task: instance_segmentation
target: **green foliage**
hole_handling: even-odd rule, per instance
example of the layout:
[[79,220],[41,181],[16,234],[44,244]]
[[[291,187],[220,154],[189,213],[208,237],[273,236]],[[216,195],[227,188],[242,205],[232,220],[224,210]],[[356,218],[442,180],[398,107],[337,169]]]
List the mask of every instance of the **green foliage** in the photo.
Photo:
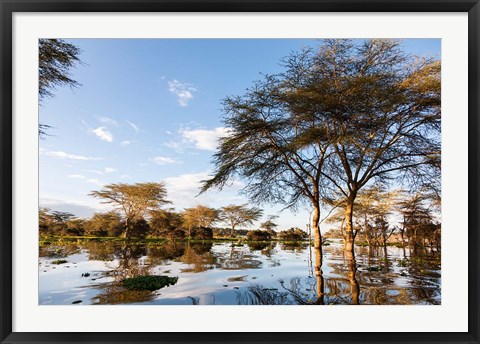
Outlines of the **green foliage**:
[[69,261],[62,259],[58,259],[60,260],[55,260],[51,262],[51,264],[58,265],[64,264],[68,262]]
[[158,276],[136,276],[138,277],[127,278],[122,281],[122,285],[129,290],[134,290],[139,291],[143,290],[154,291],[162,288],[168,286],[176,284],[178,280],[178,277]]
[[367,269],[365,270],[372,272],[376,272],[381,270],[381,267],[377,266],[370,266],[365,268]]

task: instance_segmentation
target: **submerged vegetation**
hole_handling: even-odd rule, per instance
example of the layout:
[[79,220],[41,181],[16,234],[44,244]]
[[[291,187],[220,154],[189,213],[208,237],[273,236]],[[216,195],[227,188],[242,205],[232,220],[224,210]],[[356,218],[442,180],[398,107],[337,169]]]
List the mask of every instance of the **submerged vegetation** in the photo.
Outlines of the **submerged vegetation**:
[[140,291],[144,290],[153,291],[172,285],[176,284],[178,280],[178,277],[158,276],[135,276],[137,277],[127,278],[122,281],[122,285],[129,290],[135,290]]

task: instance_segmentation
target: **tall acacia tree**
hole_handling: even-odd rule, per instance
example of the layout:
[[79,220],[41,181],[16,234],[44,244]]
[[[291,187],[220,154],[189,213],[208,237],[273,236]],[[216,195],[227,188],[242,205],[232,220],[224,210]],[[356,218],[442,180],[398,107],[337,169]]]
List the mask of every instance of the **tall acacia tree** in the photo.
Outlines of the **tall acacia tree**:
[[[216,171],[211,179],[204,181],[202,192],[214,187],[222,188],[230,180],[236,177],[247,179],[248,183],[244,190],[256,204],[271,203],[281,204],[293,210],[306,203],[313,207],[312,226],[315,237],[314,244],[316,249],[321,251],[321,234],[319,224],[322,195],[321,184],[321,176],[323,165],[330,152],[331,136],[323,121],[302,102],[302,95],[295,91],[298,86],[307,83],[310,76],[303,71],[310,68],[309,61],[304,60],[307,50],[287,58],[284,63],[287,68],[285,73],[269,76],[255,83],[254,87],[241,97],[229,97],[224,100],[225,123],[231,130],[229,135],[221,139],[219,148],[214,157]],[[303,61],[305,65],[301,68],[295,68],[294,65]]]
[[317,53],[308,56],[314,66],[310,72],[312,76],[310,82],[299,87],[304,96],[302,101],[319,113],[326,114],[327,127],[336,135],[333,145],[334,154],[321,174],[346,198],[345,217],[345,248],[353,251],[354,239],[353,217],[355,200],[360,190],[375,181],[387,182],[393,179],[400,179],[418,187],[425,183],[439,184],[440,160],[440,61],[409,56],[401,49],[399,41],[391,40],[371,39],[358,44],[348,40],[327,40]]
[[230,235],[235,236],[235,229],[239,226],[251,226],[255,221],[259,220],[263,213],[263,210],[255,207],[250,208],[249,209],[246,204],[243,205],[230,205],[220,208],[220,214],[219,219],[229,225],[231,229]]
[[219,218],[219,214],[218,210],[202,205],[198,205],[191,208],[187,208],[183,211],[182,215],[183,221],[183,225],[187,228],[189,237],[192,233],[192,229],[199,228],[209,228],[213,223],[217,222]]
[[418,184],[429,178],[437,183],[440,164],[440,61],[416,58],[403,52],[398,41],[374,39],[361,41],[339,40],[324,40],[318,49],[308,48],[293,54],[284,61],[286,71],[258,82],[243,97],[232,97],[225,100],[225,123],[231,130],[231,134],[223,139],[214,158],[216,169],[214,176],[203,184],[203,191],[215,186],[221,187],[230,179],[238,176],[248,180],[245,192],[258,202],[282,203],[292,208],[304,200],[313,207],[312,226],[315,237],[315,247],[321,250],[321,238],[319,226],[320,207],[328,191],[346,199],[345,216],[345,249],[352,251],[354,242],[353,214],[355,199],[362,188],[378,179],[384,182],[399,176],[406,177]]
[[125,217],[125,232],[122,234],[127,238],[129,238],[136,220],[142,219],[149,211],[157,209],[161,206],[170,202],[166,200],[167,192],[164,183],[156,183],[149,182],[145,183],[128,184],[122,183],[105,185],[101,191],[92,191],[89,195],[96,198],[103,199],[102,203],[111,204],[120,209]]

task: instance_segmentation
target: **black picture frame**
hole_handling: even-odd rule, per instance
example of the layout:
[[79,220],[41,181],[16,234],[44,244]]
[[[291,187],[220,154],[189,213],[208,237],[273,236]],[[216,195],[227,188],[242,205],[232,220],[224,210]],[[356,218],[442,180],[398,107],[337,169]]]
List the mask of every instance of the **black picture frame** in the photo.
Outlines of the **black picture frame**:
[[[480,185],[478,181],[480,156],[479,151],[479,95],[480,72],[479,67],[479,25],[480,5],[478,0],[405,0],[401,1],[371,0],[233,0],[229,1],[215,0],[104,0],[100,1],[84,0],[29,0],[0,0],[1,35],[0,48],[1,67],[0,76],[1,81],[0,156],[1,169],[0,188],[0,217],[1,221],[0,238],[0,343],[186,343],[208,342],[261,343],[328,343],[388,342],[403,343],[479,343],[479,252],[480,244],[478,230],[480,210],[479,203]],[[247,333],[243,332],[215,333],[96,333],[89,332],[75,333],[54,333],[12,332],[12,196],[12,96],[12,17],[15,12],[461,12],[468,13],[468,98],[468,188],[469,192],[468,205],[469,240],[468,253],[468,332],[454,333],[374,333],[330,333]]]

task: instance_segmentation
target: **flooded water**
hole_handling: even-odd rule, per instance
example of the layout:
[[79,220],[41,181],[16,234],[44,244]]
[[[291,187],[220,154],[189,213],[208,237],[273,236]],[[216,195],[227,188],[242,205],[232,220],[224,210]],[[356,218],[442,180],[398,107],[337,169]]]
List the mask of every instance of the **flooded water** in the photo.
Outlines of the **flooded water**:
[[[341,242],[336,242],[324,247],[323,258],[321,262],[307,242],[290,245],[277,242],[265,243],[236,243],[224,242],[143,244],[87,241],[57,241],[40,247],[39,272],[39,305],[129,304],[176,305],[236,305],[343,304],[372,304],[381,305],[412,304],[433,305],[441,303],[441,277],[440,252],[428,249],[413,250],[394,247],[378,248],[356,247],[355,256],[345,255]],[[164,275],[178,278],[176,284],[153,291],[133,291],[125,289],[121,282],[126,278],[141,275]]]

